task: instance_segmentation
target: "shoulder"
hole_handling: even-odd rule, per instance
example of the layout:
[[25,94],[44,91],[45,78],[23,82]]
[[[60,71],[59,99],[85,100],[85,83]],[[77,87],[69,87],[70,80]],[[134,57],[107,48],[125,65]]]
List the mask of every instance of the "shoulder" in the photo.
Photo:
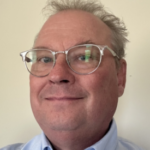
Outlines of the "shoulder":
[[5,147],[1,148],[0,149],[1,150],[21,150],[21,148],[22,148],[24,144],[20,143],[16,143],[16,144],[9,145]]
[[120,148],[116,150],[121,150],[119,149],[123,150],[145,150],[141,148],[129,141],[120,137],[118,137],[118,147]]
[[46,146],[48,145],[49,147],[48,143],[49,143],[46,138],[44,134],[44,133],[41,134],[34,137],[29,141],[28,142],[23,144],[21,143],[14,144],[6,146],[7,147],[0,148],[0,150],[41,150],[41,148],[43,145]]

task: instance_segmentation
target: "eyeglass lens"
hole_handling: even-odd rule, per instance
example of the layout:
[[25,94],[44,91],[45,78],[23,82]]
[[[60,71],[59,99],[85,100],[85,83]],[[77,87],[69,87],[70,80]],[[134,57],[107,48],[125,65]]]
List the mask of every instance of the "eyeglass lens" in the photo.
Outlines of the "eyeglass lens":
[[[97,68],[99,64],[101,58],[99,48],[95,46],[91,45],[93,46],[77,46],[70,49],[67,54],[67,61],[70,68],[77,73],[82,74],[87,74],[91,72]],[[48,50],[44,50],[40,49],[41,50],[33,50],[29,51],[26,55],[26,59],[25,60],[27,68],[31,74],[35,75],[36,76],[45,76],[49,74],[51,70],[54,66],[55,61],[55,57],[52,52]]]

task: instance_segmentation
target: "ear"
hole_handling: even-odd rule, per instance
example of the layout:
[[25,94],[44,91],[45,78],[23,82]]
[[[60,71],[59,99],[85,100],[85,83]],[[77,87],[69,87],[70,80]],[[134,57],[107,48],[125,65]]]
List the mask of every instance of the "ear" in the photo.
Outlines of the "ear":
[[126,69],[127,65],[125,60],[123,59],[120,60],[120,65],[119,65],[117,73],[118,81],[118,97],[122,96],[122,95],[124,92],[124,90],[126,82]]

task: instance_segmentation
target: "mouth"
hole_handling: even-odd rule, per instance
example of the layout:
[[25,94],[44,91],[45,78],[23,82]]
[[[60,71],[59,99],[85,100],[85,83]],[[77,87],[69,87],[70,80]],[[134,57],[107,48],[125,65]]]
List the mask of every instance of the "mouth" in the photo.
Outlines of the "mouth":
[[60,101],[67,101],[80,100],[84,98],[82,97],[49,97],[45,98],[46,100],[51,101],[57,100]]

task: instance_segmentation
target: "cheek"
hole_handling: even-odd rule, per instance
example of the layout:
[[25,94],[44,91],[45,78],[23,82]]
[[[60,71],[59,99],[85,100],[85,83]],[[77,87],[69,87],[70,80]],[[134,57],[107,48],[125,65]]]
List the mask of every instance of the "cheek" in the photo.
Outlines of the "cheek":
[[33,113],[39,109],[40,109],[40,107],[41,103],[39,98],[38,97],[40,92],[44,87],[46,83],[47,79],[46,81],[46,78],[38,78],[31,75],[30,76],[30,101],[33,112]]
[[[41,113],[41,104],[42,104],[39,98],[38,99],[39,94],[44,87],[46,83],[46,79],[45,78],[41,78],[35,77],[31,75],[30,76],[30,101],[32,110],[35,118],[38,123],[39,123],[41,119],[42,119],[44,118],[40,116],[42,115]],[[42,113],[46,113],[45,111],[43,112]]]
[[84,79],[81,81],[84,86],[84,87],[89,93],[88,101],[87,105],[88,115],[92,120],[96,120],[100,118],[99,117],[104,119],[103,117],[107,118],[111,118],[113,115],[116,109],[118,99],[117,86],[117,78],[116,71],[112,68],[103,69],[102,71],[102,69],[88,76],[90,77],[86,78],[82,78]]
[[95,86],[93,87],[94,91],[93,91],[97,97],[102,98],[104,103],[109,104],[109,103],[113,103],[114,100],[117,99],[118,95],[117,90],[118,92],[117,87],[117,76],[116,72],[113,68],[109,67],[111,68],[104,69],[106,70],[102,72],[104,73],[98,74],[97,73],[96,79],[97,77],[97,81],[94,82]]
[[35,77],[31,75],[30,76],[30,97],[38,97],[38,95],[42,89],[43,89],[47,82],[46,78],[41,78]]
[[80,85],[85,87],[84,88],[89,92],[90,92],[90,95],[94,96],[95,94],[96,98],[98,94],[99,96],[103,95],[108,92],[108,94],[111,93],[116,90],[117,86],[117,75],[115,71],[111,68],[109,68],[104,70],[103,70],[95,72],[96,73],[91,74],[86,77],[83,77],[80,81]]

